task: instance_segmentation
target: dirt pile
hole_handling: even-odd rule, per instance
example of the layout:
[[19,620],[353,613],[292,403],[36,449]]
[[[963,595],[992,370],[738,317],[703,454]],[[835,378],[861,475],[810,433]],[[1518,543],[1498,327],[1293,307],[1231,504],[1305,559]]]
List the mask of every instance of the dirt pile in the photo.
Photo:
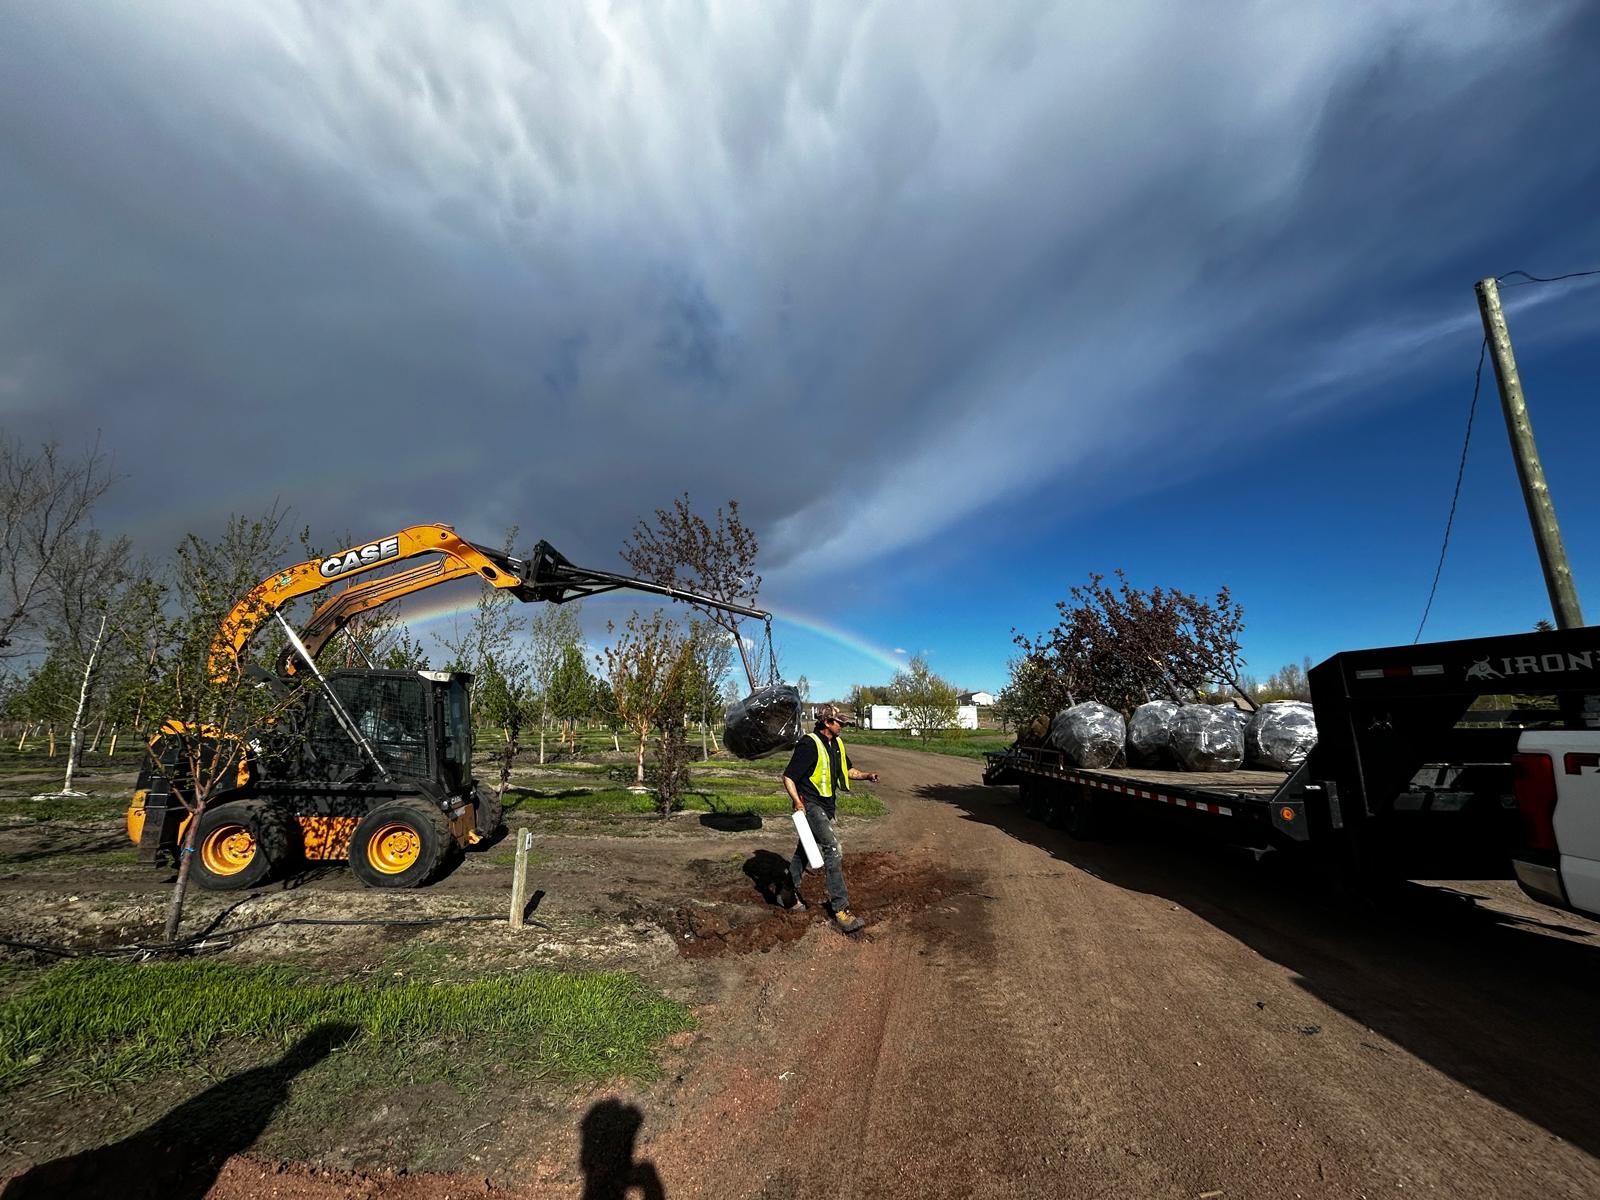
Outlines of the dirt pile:
[[[765,951],[799,940],[814,926],[828,922],[826,884],[821,872],[808,872],[801,891],[808,908],[791,912],[777,907],[777,894],[787,883],[787,861],[772,852],[760,851],[743,865],[750,884],[725,887],[700,900],[673,910],[663,923],[682,956],[694,959]],[[963,887],[958,878],[927,863],[890,852],[867,852],[845,857],[845,872],[854,911],[865,920],[868,929],[888,918],[921,911]]]

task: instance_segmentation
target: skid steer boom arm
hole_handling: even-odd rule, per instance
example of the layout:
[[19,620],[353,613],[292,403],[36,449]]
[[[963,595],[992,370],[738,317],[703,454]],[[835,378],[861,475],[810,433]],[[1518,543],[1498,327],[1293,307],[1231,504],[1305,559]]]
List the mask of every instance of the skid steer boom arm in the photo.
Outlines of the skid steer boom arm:
[[427,554],[438,558],[402,571],[355,583],[327,599],[313,612],[301,639],[313,657],[353,616],[438,584],[474,575],[524,602],[543,601],[556,603],[624,588],[659,595],[760,620],[768,620],[768,612],[651,581],[578,567],[542,540],[526,560],[464,540],[448,525],[429,524],[409,527],[396,534],[285,569],[258,584],[230,611],[211,647],[210,670],[220,680],[236,669],[239,656],[257,630],[291,600],[320,591],[336,582]]

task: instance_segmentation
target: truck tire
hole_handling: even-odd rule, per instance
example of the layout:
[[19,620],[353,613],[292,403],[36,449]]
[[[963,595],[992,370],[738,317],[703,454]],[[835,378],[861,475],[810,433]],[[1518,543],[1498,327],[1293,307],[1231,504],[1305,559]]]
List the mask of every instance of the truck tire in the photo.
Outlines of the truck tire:
[[443,864],[454,843],[445,814],[426,800],[408,798],[389,801],[374,808],[357,824],[350,843],[349,860],[353,873],[365,886],[388,888],[416,888],[428,882]]
[[286,836],[281,827],[281,816],[273,806],[257,801],[232,801],[207,808],[200,818],[196,834],[194,860],[190,868],[190,878],[202,889],[217,891],[245,889],[264,882],[284,860]]

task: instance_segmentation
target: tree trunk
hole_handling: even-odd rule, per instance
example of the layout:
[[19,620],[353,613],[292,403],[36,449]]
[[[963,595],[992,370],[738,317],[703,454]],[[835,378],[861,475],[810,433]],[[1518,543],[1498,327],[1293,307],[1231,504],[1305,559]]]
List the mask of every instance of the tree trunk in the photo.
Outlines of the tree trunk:
[[62,791],[63,795],[71,794],[74,774],[83,752],[84,716],[96,661],[104,637],[108,616],[104,613],[85,666],[79,696],[70,731],[68,758]]
[[95,733],[87,749],[87,753],[93,753],[98,747],[100,740],[105,728],[106,719],[103,713],[97,722]]
[[620,744],[618,730],[612,729],[615,753],[620,753]]
[[199,823],[206,807],[203,803],[192,811],[179,853],[178,871],[167,913],[164,932],[166,941],[170,943],[176,940],[181,918],[188,882],[190,868],[194,855]]
[[19,754],[24,750],[27,738],[32,727],[29,722],[24,721],[22,725],[22,729],[17,748]]
[[738,651],[752,692],[758,689],[757,677],[746,651],[743,638],[739,636],[737,625],[732,628],[734,644]]
[[707,744],[708,726],[703,712],[701,723],[700,721],[702,748],[702,761],[709,761],[709,755]]
[[47,756],[52,759],[56,756],[56,739],[54,725],[52,723],[47,726]]
[[106,757],[110,758],[114,758],[116,750],[116,746],[118,738],[118,726],[113,723],[106,753]]
[[640,728],[636,762],[636,785],[642,787],[645,783],[645,762],[646,746],[649,726],[645,725]]

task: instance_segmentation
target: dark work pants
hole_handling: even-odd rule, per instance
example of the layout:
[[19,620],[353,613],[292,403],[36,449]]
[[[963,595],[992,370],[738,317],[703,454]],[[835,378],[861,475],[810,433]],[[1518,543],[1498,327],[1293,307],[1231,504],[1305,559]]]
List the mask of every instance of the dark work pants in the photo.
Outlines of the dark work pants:
[[[807,821],[823,857],[823,867],[826,873],[830,904],[835,912],[849,908],[848,895],[842,869],[842,851],[832,821],[819,805],[805,804]],[[803,844],[797,840],[797,846],[790,864],[790,877],[797,896],[808,864]]]

